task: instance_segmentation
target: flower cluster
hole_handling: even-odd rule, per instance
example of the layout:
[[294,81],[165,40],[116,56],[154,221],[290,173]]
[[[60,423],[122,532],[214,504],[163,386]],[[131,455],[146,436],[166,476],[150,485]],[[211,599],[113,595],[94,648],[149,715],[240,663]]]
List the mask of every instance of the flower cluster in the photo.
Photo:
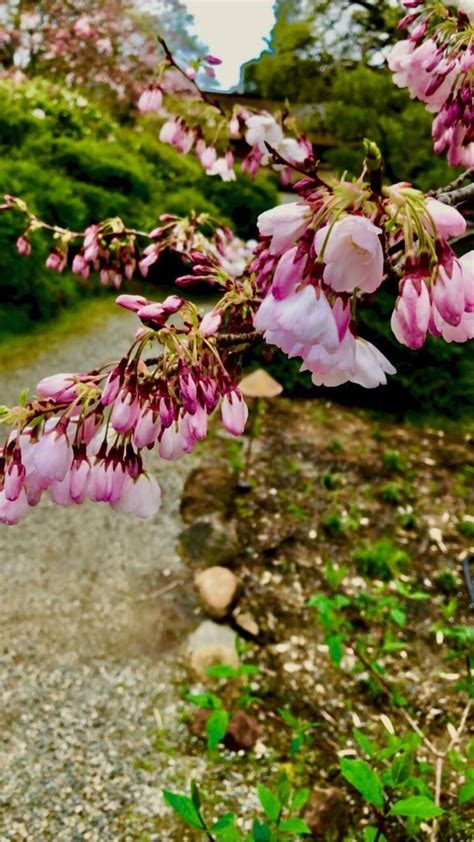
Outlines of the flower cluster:
[[428,199],[426,204],[428,213],[437,235],[436,246],[437,260],[433,267],[423,252],[416,258],[408,258],[399,289],[400,293],[391,320],[392,330],[398,341],[415,350],[423,345],[429,333],[446,341],[462,343],[474,337],[474,250],[458,259],[447,242],[448,237],[463,234],[466,228],[465,218],[455,209],[443,204],[435,199]]
[[[262,239],[251,267],[263,297],[254,319],[255,328],[263,333],[267,343],[279,347],[286,355],[303,359],[302,370],[310,370],[314,385],[337,386],[348,381],[370,388],[386,383],[386,374],[395,374],[395,369],[377,348],[357,335],[356,312],[357,302],[363,295],[373,295],[390,276],[401,276],[400,293],[391,320],[393,332],[400,342],[414,349],[420,348],[429,332],[448,341],[462,342],[474,337],[474,269],[473,252],[458,260],[447,241],[448,237],[465,233],[466,221],[458,211],[434,199],[425,200],[422,194],[406,183],[384,188],[378,198],[372,195],[364,182],[318,185],[309,179],[300,183],[301,201],[283,205],[261,214],[258,221]],[[391,259],[401,248],[403,252],[395,266]]]
[[[26,228],[17,240],[17,250],[20,255],[27,256],[31,253],[31,236],[40,229],[50,231],[54,238],[54,247],[46,259],[46,266],[50,269],[61,273],[69,263],[73,273],[87,280],[92,272],[98,274],[103,285],[119,288],[124,280],[130,280],[138,269],[142,277],[147,277],[149,270],[165,253],[173,252],[179,256],[185,264],[191,262],[193,254],[199,254],[214,267],[213,282],[222,282],[241,274],[254,245],[253,241],[246,242],[235,236],[229,228],[220,226],[205,213],[181,217],[171,214],[162,214],[159,218],[160,225],[150,232],[127,229],[121,219],[117,217],[90,226],[83,232],[74,232],[44,223],[30,211],[23,200],[7,195],[0,210],[17,210],[26,217]],[[149,243],[144,248],[138,244],[143,239]],[[76,243],[77,239],[83,242],[78,250]]]
[[[155,113],[164,119],[159,134],[160,140],[175,147],[179,152],[186,154],[193,151],[206,173],[211,176],[217,175],[224,181],[234,181],[236,177],[234,166],[234,156],[230,147],[232,140],[243,138],[251,149],[242,164],[242,170],[254,176],[260,167],[270,164],[270,148],[276,156],[274,167],[281,172],[283,183],[288,182],[292,173],[291,165],[302,163],[313,155],[311,144],[303,137],[285,136],[283,118],[278,119],[265,110],[258,111],[236,106],[230,117],[224,113],[217,100],[200,89],[196,82],[196,74],[202,66],[209,75],[213,65],[221,62],[215,57],[209,55],[197,60],[192,67],[182,68],[177,64],[162,40],[166,55],[158,70],[156,81],[143,90],[138,100],[138,109],[145,114]],[[184,100],[186,104],[186,114],[179,114],[179,103]],[[206,139],[206,135],[212,136],[212,140]]]
[[[141,296],[123,295],[116,300],[118,304],[136,313],[141,322],[134,343],[126,356],[116,364],[87,374],[62,373],[45,378],[38,384],[34,401],[10,410],[2,409],[3,419],[17,426],[0,451],[0,522],[13,525],[48,492],[52,501],[61,506],[80,504],[88,500],[107,503],[115,510],[132,513],[143,518],[153,516],[159,508],[161,495],[157,481],[144,465],[143,451],[157,449],[160,459],[175,460],[192,451],[197,443],[206,437],[209,417],[220,404],[223,425],[231,435],[241,435],[249,412],[229,367],[225,363],[225,354],[218,354],[215,336],[223,317],[213,312],[200,320],[194,307],[173,294],[159,304]],[[160,358],[148,360],[144,358],[144,350],[159,343],[166,349]],[[179,312],[183,325],[176,327],[167,321]]]
[[[49,2],[25,4],[31,8],[23,9],[23,4],[5,3],[0,28],[0,68],[12,73],[32,67],[37,75],[39,69],[55,78],[65,78],[69,87],[86,85],[90,79],[90,68],[94,66],[94,85],[99,85],[121,101],[133,102],[155,63],[156,43],[149,26],[135,15],[126,0],[100,0],[93,4],[83,2],[65,3],[61,0],[49,0]],[[137,37],[141,47],[137,51]]]
[[397,86],[408,88],[412,97],[424,102],[428,110],[436,114],[433,124],[434,149],[438,154],[447,151],[448,162],[453,166],[461,165],[469,167],[474,165],[474,110],[474,6],[470,0],[461,0],[443,5],[439,0],[403,0],[408,12],[399,25],[409,31],[408,38],[399,42],[393,47],[388,60]]

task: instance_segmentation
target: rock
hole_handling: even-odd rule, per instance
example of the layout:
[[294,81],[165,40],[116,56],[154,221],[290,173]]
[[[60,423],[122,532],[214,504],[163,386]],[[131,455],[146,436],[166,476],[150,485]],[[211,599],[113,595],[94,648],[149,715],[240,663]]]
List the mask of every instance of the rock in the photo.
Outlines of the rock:
[[235,622],[239,629],[252,637],[258,637],[260,629],[256,621],[253,616],[250,612],[244,612],[242,613],[238,613],[234,615]]
[[239,710],[230,720],[227,732],[224,739],[224,744],[230,751],[248,750],[254,747],[262,735],[262,727],[254,717],[250,716],[242,710]]
[[238,553],[238,545],[234,525],[228,523],[224,524],[218,515],[211,515],[197,520],[181,533],[181,546],[183,554],[190,563],[204,562],[217,565],[232,561]]
[[228,615],[237,601],[242,585],[239,579],[229,569],[219,566],[211,566],[195,575],[195,584],[201,604],[208,615],[214,619],[222,619]]
[[208,677],[206,671],[208,667],[217,664],[225,664],[238,668],[240,663],[239,657],[235,648],[237,635],[229,627],[220,625],[210,621],[205,621],[191,634],[188,640],[188,650],[191,668],[202,678]]
[[346,838],[350,818],[348,814],[345,794],[340,788],[330,787],[326,789],[317,788],[313,790],[305,812],[304,818],[312,832],[312,838],[328,840],[326,842],[339,842]]

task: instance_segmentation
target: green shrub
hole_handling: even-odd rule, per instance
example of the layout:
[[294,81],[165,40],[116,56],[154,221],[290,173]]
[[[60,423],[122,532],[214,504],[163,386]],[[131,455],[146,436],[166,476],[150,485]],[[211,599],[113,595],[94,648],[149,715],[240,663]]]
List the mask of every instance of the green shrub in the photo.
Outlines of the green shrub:
[[[272,178],[260,177],[253,183],[248,177],[239,175],[236,183],[225,184],[204,174],[197,160],[159,142],[156,122],[143,120],[136,126],[118,126],[105,109],[99,110],[76,93],[33,80],[16,88],[6,82],[0,83],[0,192],[21,196],[35,213],[47,222],[80,231],[90,224],[112,216],[120,216],[128,226],[149,230],[156,226],[159,215],[168,211],[182,216],[193,210],[208,213],[234,228],[237,234],[247,237],[256,235],[255,220],[259,213],[277,203],[276,189]],[[0,214],[0,333],[27,331],[32,323],[53,318],[61,309],[84,295],[96,292],[99,284],[93,279],[85,282],[67,272],[60,276],[45,267],[50,241],[40,232],[33,235],[33,254],[27,258],[17,255],[15,243],[23,228],[23,219],[11,212]],[[172,279],[177,264],[169,261],[165,274]],[[152,271],[148,280],[152,282],[155,276]]]
[[410,557],[405,551],[398,548],[389,540],[384,540],[372,545],[359,548],[354,551],[353,556],[357,569],[360,574],[373,579],[379,579],[383,581],[388,581],[394,577],[399,571],[405,569]]

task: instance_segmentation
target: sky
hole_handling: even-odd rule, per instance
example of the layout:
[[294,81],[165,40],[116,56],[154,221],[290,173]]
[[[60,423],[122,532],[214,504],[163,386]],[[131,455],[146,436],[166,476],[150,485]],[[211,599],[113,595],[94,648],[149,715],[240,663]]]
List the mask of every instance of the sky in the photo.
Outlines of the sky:
[[216,74],[223,90],[227,89],[238,83],[240,74],[240,66],[249,59],[257,57],[266,46],[264,38],[269,36],[274,22],[273,5],[274,0],[185,0],[188,9],[195,19],[195,32],[208,47],[210,52],[223,60],[223,64],[216,68]]

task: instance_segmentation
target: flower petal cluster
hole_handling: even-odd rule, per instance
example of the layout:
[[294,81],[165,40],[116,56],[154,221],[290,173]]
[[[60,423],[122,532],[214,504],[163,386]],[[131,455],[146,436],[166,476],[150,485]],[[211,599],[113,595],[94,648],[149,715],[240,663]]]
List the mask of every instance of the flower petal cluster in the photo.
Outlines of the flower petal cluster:
[[397,43],[389,55],[388,62],[398,86],[408,88],[411,96],[424,102],[428,110],[436,114],[432,129],[435,153],[447,152],[448,161],[452,166],[474,166],[473,104],[474,98],[474,10],[470,0],[460,0],[456,3],[449,3],[440,15],[440,4],[429,0],[413,4],[412,0],[406,0],[405,4],[410,11],[399,25],[409,31],[408,38]]
[[[73,506],[89,501],[109,504],[113,509],[143,518],[153,517],[160,507],[161,495],[158,483],[144,462],[143,453],[155,449],[161,459],[174,461],[193,451],[197,443],[207,437],[209,416],[221,405],[222,424],[229,434],[238,436],[243,433],[248,416],[248,408],[238,387],[218,356],[203,354],[198,361],[193,359],[197,341],[209,345],[222,324],[223,312],[215,311],[200,319],[195,338],[190,340],[191,358],[186,352],[187,325],[174,331],[168,320],[186,305],[181,297],[172,294],[162,302],[153,302],[140,295],[121,295],[117,300],[118,304],[135,313],[142,323],[129,354],[108,370],[88,374],[62,373],[45,378],[37,385],[37,398],[25,408],[34,424],[24,424],[10,436],[0,454],[0,523],[15,524],[47,493],[56,506]],[[172,334],[171,348],[181,350],[169,359],[164,355],[161,369],[153,360],[148,364],[141,356],[141,351],[162,329],[161,340]]]

